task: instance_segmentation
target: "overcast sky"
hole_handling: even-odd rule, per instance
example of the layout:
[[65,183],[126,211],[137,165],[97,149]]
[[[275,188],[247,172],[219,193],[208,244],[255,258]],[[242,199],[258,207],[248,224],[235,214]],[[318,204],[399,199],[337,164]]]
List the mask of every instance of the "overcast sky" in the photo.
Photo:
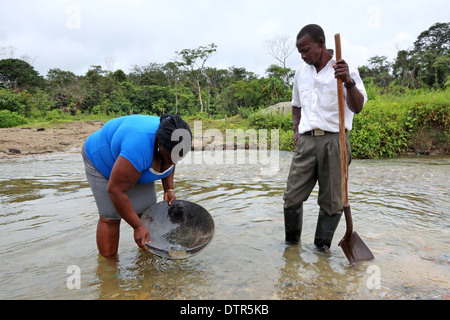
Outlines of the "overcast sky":
[[[263,77],[268,66],[278,63],[265,51],[264,42],[278,36],[289,36],[294,43],[296,35],[305,24],[314,23],[321,25],[325,30],[328,48],[334,48],[334,33],[341,33],[343,58],[357,66],[365,65],[370,57],[377,55],[386,55],[392,62],[398,50],[411,48],[418,35],[437,22],[450,22],[450,0],[356,0],[334,1],[266,0],[67,0],[0,0],[0,49],[4,49],[0,58],[28,56],[34,67],[44,77],[49,69],[58,68],[71,71],[79,75],[85,74],[91,65],[100,65],[106,70],[108,66],[114,70],[121,69],[127,73],[133,65],[144,66],[150,63],[165,63],[173,60],[178,50],[191,49],[212,43],[217,44],[217,51],[207,64],[215,68],[242,67]],[[301,60],[296,50],[288,60],[288,67],[296,69]]]

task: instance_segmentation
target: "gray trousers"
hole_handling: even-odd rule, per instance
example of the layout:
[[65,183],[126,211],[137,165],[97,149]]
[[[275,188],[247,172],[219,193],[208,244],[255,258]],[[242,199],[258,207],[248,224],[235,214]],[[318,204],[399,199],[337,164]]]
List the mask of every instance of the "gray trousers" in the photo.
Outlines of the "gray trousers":
[[[330,215],[341,212],[343,208],[341,178],[339,137],[339,133],[327,133],[322,136],[300,135],[291,164],[287,184],[284,195],[284,208],[287,209],[301,207],[304,201],[308,199],[317,182],[319,183],[318,202],[319,207]],[[346,134],[347,161],[349,166],[351,160],[351,151],[347,132]]]
[[[107,187],[109,182],[94,166],[88,158],[85,152],[85,148],[83,143],[82,150],[82,154],[85,167],[85,173],[95,199],[98,210],[101,217],[112,220],[121,220],[121,217],[115,208],[107,192]],[[137,184],[127,191],[130,201],[136,213],[141,214],[147,209],[157,202],[157,198],[155,188],[155,183],[153,182],[148,184]]]

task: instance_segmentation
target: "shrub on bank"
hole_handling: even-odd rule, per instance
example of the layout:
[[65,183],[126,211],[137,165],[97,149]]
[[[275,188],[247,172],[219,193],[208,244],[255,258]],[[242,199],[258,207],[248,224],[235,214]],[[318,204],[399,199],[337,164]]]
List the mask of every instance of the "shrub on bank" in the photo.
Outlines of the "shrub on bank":
[[8,110],[0,110],[0,128],[9,128],[19,126],[27,123],[27,119],[24,117],[20,115],[15,112],[12,112]]
[[395,156],[410,151],[417,152],[422,141],[420,136],[426,131],[430,141],[425,144],[425,149],[441,148],[448,150],[448,142],[450,138],[450,89],[444,91],[434,90],[408,90],[400,94],[390,93],[379,95],[367,102],[362,112],[354,117],[353,129],[350,133],[350,139],[352,146],[352,153],[355,158],[375,159]]

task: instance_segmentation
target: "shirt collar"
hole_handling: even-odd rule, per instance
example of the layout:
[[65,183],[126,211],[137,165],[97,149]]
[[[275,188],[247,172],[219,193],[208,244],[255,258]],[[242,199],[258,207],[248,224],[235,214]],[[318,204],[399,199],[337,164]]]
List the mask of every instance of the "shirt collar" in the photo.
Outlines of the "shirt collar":
[[[331,67],[337,62],[332,58],[331,58],[324,67],[325,68],[322,68],[319,72],[319,73],[323,70],[328,69],[326,68]],[[316,69],[314,65],[308,65],[311,71],[312,72],[317,73]]]

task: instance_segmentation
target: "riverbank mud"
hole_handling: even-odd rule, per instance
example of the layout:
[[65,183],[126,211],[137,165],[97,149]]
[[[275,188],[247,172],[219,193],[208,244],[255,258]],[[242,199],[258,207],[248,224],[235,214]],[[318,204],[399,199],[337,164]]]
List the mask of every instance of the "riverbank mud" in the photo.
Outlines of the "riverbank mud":
[[[0,128],[0,159],[9,159],[26,156],[30,156],[43,154],[75,151],[79,149],[88,136],[103,126],[104,122],[100,121],[75,121],[64,123],[56,123],[47,128],[33,127]],[[409,151],[404,155],[429,155],[433,156],[442,155],[449,155],[448,145],[434,145],[429,132],[426,134],[420,132],[409,147]],[[204,137],[200,143],[202,150],[208,145],[216,143],[208,137]],[[199,145],[194,140],[193,147]],[[223,145],[224,150],[226,145]]]

